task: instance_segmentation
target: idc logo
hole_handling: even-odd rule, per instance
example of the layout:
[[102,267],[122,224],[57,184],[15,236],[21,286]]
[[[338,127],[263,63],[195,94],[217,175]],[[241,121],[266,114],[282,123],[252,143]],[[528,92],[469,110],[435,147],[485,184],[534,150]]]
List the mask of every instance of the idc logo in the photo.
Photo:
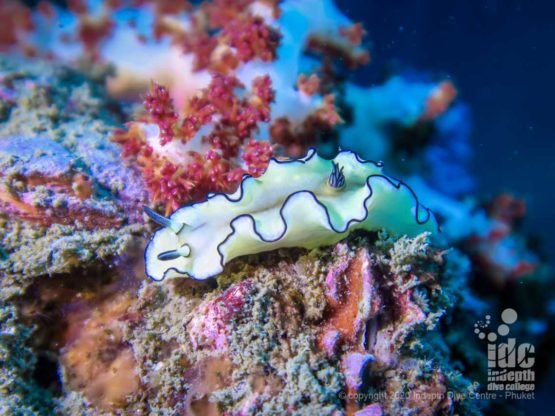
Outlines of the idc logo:
[[484,320],[476,322],[474,331],[480,340],[487,340],[488,380],[487,391],[529,392],[534,390],[535,373],[533,369],[535,361],[535,346],[530,343],[518,343],[516,338],[511,336],[511,326],[518,320],[518,314],[514,309],[508,308],[501,313],[501,322],[494,331],[488,331],[491,324],[491,315],[486,315]]

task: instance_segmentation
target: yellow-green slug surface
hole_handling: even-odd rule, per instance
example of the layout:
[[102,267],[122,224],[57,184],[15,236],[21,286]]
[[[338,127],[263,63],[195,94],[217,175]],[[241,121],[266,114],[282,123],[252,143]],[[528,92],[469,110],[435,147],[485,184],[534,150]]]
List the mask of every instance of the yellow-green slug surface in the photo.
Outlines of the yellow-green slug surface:
[[245,176],[238,190],[232,194],[213,194],[205,201],[180,208],[167,219],[147,209],[147,213],[164,227],[155,233],[145,251],[146,273],[152,279],[161,280],[167,277],[187,276],[197,279],[205,279],[220,273],[227,262],[239,256],[289,247],[313,248],[336,243],[357,228],[372,231],[384,229],[392,234],[414,236],[426,231],[436,232],[437,222],[429,210],[421,206],[412,190],[401,182],[383,174],[381,164],[361,160],[354,152],[342,151],[332,160],[322,159],[312,149],[305,158],[285,161],[272,160],[266,172],[259,178]]

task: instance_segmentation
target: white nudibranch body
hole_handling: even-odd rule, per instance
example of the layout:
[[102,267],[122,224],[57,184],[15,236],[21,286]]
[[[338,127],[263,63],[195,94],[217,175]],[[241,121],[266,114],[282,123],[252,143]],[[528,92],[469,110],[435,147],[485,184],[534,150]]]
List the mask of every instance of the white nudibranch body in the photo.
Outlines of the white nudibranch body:
[[266,172],[258,178],[245,176],[238,190],[232,194],[212,194],[206,201],[182,207],[166,218],[147,210],[148,214],[165,227],[155,233],[145,250],[146,274],[156,281],[185,275],[197,279],[206,279],[222,272],[225,264],[236,257],[288,247],[312,248],[333,244],[344,238],[351,232],[358,229],[373,231],[384,229],[392,234],[414,236],[423,232],[436,232],[437,222],[429,210],[421,206],[412,190],[404,184],[383,174],[381,164],[361,160],[354,152],[342,151],[332,160],[322,159],[312,149],[305,158],[285,161],[272,160]]

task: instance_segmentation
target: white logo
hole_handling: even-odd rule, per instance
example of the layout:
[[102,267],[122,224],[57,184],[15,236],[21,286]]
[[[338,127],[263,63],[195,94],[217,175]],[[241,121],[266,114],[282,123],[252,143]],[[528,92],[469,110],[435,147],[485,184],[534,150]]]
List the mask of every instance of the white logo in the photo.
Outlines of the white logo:
[[487,391],[505,391],[510,397],[513,391],[516,397],[518,392],[530,392],[534,390],[535,373],[533,367],[535,360],[534,355],[535,351],[534,344],[524,343],[517,344],[516,338],[510,337],[511,325],[517,321],[518,315],[514,309],[509,308],[504,310],[501,315],[502,323],[498,325],[496,331],[487,331],[491,323],[491,315],[486,315],[484,320],[476,322],[474,331],[481,340],[487,340],[488,376]]

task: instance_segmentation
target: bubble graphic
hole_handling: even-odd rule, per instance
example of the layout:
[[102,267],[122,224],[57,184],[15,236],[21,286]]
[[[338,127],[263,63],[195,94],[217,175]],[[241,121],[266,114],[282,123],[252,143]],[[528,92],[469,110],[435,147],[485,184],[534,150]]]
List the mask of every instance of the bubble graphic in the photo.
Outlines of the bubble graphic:
[[476,334],[480,333],[480,331],[477,327],[474,331],[475,335]]
[[501,325],[500,324],[497,331],[499,335],[504,336],[508,335],[509,331],[509,326],[504,324]]
[[479,339],[484,339],[485,337],[485,333],[481,333],[478,335]]
[[497,340],[497,334],[493,332],[490,332],[488,335],[488,340],[491,342],[493,342]]
[[507,324],[512,324],[517,321],[518,316],[517,312],[514,309],[508,308],[502,312],[501,317],[502,321]]

